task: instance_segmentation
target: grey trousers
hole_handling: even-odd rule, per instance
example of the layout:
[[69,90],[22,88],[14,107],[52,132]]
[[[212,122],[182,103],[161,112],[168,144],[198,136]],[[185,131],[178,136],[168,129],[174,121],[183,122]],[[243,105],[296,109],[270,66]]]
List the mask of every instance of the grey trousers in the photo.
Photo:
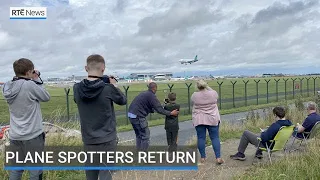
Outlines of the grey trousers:
[[[10,148],[17,150],[19,153],[20,154],[24,155],[28,152],[26,151],[42,151],[44,150],[45,140],[45,134],[43,133],[37,137],[30,140],[25,140],[21,141],[17,140],[10,140]],[[12,170],[11,172],[10,170],[9,180],[21,180],[24,170]],[[33,170],[35,171],[30,171],[30,180],[42,180],[42,170]],[[24,159],[23,155],[22,157],[21,155],[21,159]]]
[[[112,180],[112,175],[113,171],[111,170],[86,170],[85,172],[87,180],[98,180],[99,177],[99,180]],[[114,140],[112,141],[100,144],[84,145],[85,152],[86,151],[116,151],[117,144],[117,140]],[[111,166],[111,164],[109,164],[105,163],[103,166]],[[100,166],[102,165],[93,165],[96,166]],[[99,161],[94,161],[97,162]]]
[[258,142],[257,137],[261,137],[259,136],[261,135],[255,134],[247,130],[242,134],[238,148],[238,152],[240,152],[244,154],[245,151],[249,143],[257,147],[259,144],[259,140]]

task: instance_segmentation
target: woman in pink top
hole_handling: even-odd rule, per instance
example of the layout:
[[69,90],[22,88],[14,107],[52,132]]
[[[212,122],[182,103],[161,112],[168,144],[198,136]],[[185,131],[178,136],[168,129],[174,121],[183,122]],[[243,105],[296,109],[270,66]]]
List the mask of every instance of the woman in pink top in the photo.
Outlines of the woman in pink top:
[[192,94],[191,99],[193,105],[192,114],[192,120],[195,127],[197,133],[198,143],[198,148],[201,155],[201,162],[203,163],[206,158],[205,148],[206,134],[206,130],[208,130],[212,145],[216,158],[216,163],[221,164],[225,162],[221,159],[220,150],[219,127],[220,120],[220,116],[217,104],[218,95],[216,91],[211,89],[205,81],[199,80],[197,83],[197,87],[199,91]]

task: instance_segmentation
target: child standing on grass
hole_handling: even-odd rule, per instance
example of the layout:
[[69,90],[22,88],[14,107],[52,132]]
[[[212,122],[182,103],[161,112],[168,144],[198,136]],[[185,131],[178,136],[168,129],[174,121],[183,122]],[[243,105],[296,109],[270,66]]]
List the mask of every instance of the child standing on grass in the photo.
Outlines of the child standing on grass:
[[[166,116],[165,123],[165,127],[167,139],[167,142],[169,147],[169,151],[176,151],[177,149],[177,145],[178,133],[179,127],[178,116],[174,116],[170,115],[171,116]],[[170,92],[168,95],[168,101],[164,107],[165,110],[172,111],[176,109],[179,111],[180,107],[180,105],[175,102],[176,100],[176,93],[174,93]]]

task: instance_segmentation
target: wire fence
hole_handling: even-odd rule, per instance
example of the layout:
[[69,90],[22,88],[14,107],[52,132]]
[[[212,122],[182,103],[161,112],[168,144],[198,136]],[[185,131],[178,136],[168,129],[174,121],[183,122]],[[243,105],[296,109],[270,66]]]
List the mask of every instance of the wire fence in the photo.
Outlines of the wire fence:
[[[209,83],[209,86],[216,90],[219,95],[218,103],[219,109],[228,109],[254,105],[264,104],[294,99],[298,97],[307,97],[316,96],[320,90],[320,77],[304,77],[302,78],[289,78],[267,79],[241,79],[217,81],[213,81]],[[61,89],[53,94],[52,94],[49,102],[41,103],[42,112],[44,119],[48,122],[55,122],[58,120],[62,122],[78,121],[79,118],[77,106],[74,101],[72,89],[68,88]],[[180,115],[190,115],[192,110],[190,100],[192,93],[196,92],[195,82],[188,82],[184,83],[169,83],[161,88],[159,88],[156,94],[161,103],[163,101],[169,92],[174,92],[177,94],[177,98],[176,102],[181,106]],[[132,101],[141,91],[130,90],[130,86],[119,87],[126,96],[128,101],[127,105],[123,106],[114,105],[118,125],[128,125],[129,123],[127,115],[129,106]],[[6,103],[4,99],[0,99],[0,108],[2,108],[0,115],[0,124],[9,123],[9,111]],[[148,116],[148,120],[153,120],[163,118],[163,115],[153,113]],[[147,88],[145,85],[145,91]]]

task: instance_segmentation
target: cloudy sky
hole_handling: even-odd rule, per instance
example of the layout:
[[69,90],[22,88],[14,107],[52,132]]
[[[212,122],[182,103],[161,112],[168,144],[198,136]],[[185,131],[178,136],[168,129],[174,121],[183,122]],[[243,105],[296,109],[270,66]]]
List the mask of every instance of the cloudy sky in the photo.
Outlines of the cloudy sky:
[[[105,56],[107,64],[107,74],[127,74],[132,72],[169,71],[173,72],[200,71],[226,72],[237,74],[245,72],[264,73],[273,72],[302,73],[312,73],[319,72],[320,64],[320,3],[316,0],[277,0],[177,0],[42,0],[0,0],[0,81],[13,76],[12,62],[17,59],[23,57],[30,58],[45,77],[79,75],[85,75],[84,69],[86,57],[94,52]],[[15,6],[43,6],[48,7],[48,18],[44,20],[9,20],[9,7]],[[191,65],[182,65],[178,62],[180,58],[192,58],[197,54],[201,60]]]

